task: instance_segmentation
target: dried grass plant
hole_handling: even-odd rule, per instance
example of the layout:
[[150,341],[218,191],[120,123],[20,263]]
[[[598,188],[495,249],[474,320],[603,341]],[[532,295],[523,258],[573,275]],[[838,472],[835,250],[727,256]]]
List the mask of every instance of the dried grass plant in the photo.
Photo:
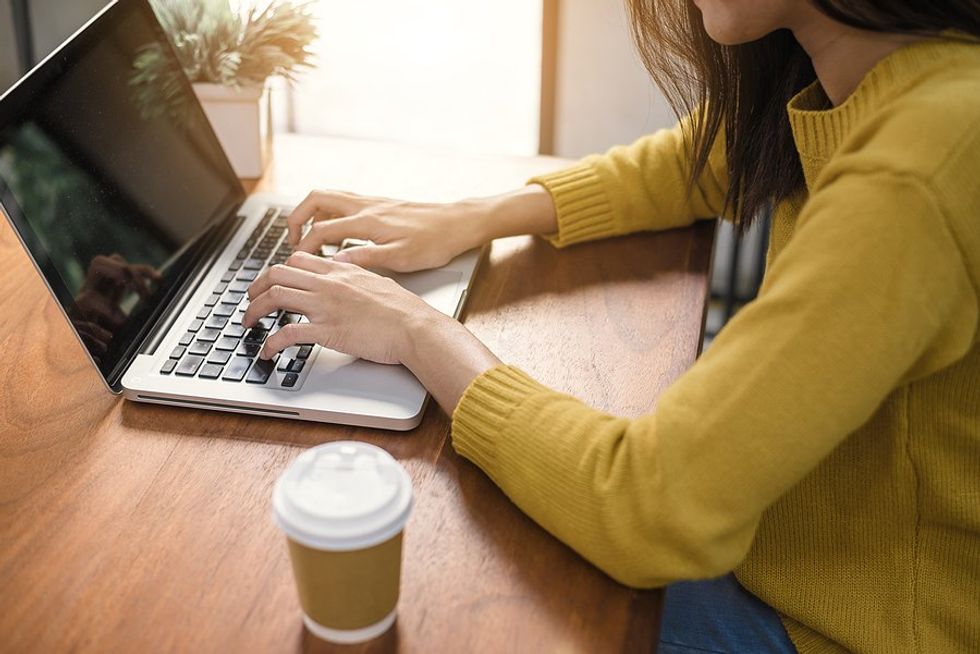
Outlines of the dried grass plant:
[[262,6],[251,4],[238,11],[234,11],[227,0],[154,0],[153,5],[161,24],[170,38],[184,72],[193,83],[212,83],[235,88],[262,85],[269,76],[280,75],[291,79],[298,70],[311,65],[312,54],[309,48],[318,34],[307,3],[267,2]]

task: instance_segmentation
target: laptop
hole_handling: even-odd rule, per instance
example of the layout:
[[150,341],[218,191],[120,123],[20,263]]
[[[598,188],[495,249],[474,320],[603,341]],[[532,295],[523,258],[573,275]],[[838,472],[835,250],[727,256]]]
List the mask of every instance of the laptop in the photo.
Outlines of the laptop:
[[[286,240],[286,219],[297,198],[245,194],[147,0],[121,0],[109,5],[0,98],[0,205],[108,389],[133,401],[408,431],[420,422],[429,395],[407,368],[364,361],[312,344],[290,347],[269,363],[257,358],[262,342],[283,325],[307,320],[303,316],[281,312],[264,317],[254,330],[241,326],[249,283],[267,266],[284,262],[292,250]],[[459,316],[481,254],[474,250],[436,270],[391,277],[447,315]],[[324,249],[324,257],[345,244]]]

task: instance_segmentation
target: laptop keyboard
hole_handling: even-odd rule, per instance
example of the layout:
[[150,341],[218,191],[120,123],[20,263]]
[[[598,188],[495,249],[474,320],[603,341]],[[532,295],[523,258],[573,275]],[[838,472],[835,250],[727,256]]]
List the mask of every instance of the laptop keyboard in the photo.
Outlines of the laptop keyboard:
[[310,343],[290,347],[270,360],[260,360],[258,355],[265,340],[282,326],[307,321],[303,315],[281,311],[265,316],[251,329],[242,327],[242,319],[248,305],[247,288],[266,266],[284,263],[293,251],[286,238],[287,230],[286,216],[281,209],[273,208],[268,210],[187,328],[161,369],[160,374],[225,382],[256,384],[284,390],[295,390],[310,367],[316,346]]

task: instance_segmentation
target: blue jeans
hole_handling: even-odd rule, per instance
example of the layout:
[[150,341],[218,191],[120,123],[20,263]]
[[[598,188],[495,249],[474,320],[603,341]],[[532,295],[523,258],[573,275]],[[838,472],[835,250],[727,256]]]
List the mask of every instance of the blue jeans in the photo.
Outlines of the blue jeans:
[[741,586],[733,574],[711,580],[675,583],[667,587],[658,653],[663,654],[722,653],[726,654],[759,653],[796,654],[796,650],[788,636],[776,612]]

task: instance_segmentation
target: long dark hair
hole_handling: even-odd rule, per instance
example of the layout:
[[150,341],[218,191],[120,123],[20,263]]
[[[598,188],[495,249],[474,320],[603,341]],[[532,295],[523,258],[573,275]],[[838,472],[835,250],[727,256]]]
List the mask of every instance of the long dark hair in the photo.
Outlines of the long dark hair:
[[[722,46],[713,41],[704,29],[700,12],[690,0],[626,0],[636,46],[645,65],[679,117],[690,115],[689,149],[693,163],[690,184],[705,169],[712,146],[723,128],[730,183],[725,207],[736,216],[736,225],[741,232],[765,207],[788,197],[804,186],[803,171],[793,140],[785,105],[794,95],[817,79],[809,58],[789,30],[779,30],[755,42],[734,46]],[[867,31],[933,36],[951,29],[980,38],[980,0],[810,0],[819,10],[836,21]]]

